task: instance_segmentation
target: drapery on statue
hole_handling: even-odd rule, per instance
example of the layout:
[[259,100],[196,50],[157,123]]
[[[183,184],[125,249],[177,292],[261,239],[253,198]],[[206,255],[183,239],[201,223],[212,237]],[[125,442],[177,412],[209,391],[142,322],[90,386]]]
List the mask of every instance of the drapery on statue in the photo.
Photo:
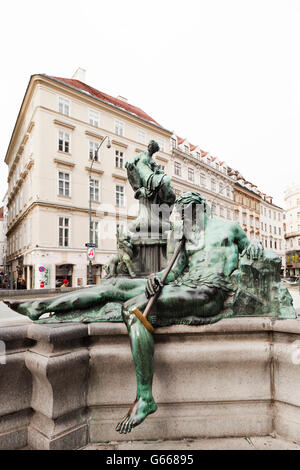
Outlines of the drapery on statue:
[[[136,307],[142,312],[151,296],[162,290],[148,320],[153,326],[180,323],[211,323],[227,316],[243,314],[273,315],[282,318],[295,318],[291,297],[286,289],[281,286],[280,282],[278,258],[270,252],[265,252],[261,243],[257,240],[249,240],[240,226],[234,222],[208,218],[209,209],[199,193],[186,193],[177,200],[178,206],[184,215],[183,220],[184,246],[166,280],[166,284],[162,289],[160,279],[164,272],[153,274],[147,279],[135,279],[120,277],[104,280],[96,287],[80,290],[51,299],[26,302],[4,301],[14,310],[36,321],[44,313],[53,312],[58,316],[67,312],[78,312],[83,310],[98,309],[109,302],[122,302],[122,316],[128,330],[136,373],[137,385],[136,397],[126,416],[118,423],[117,430],[121,433],[128,433],[158,408],[152,394],[154,338],[131,310]],[[263,289],[263,298],[259,297],[258,282],[269,287]],[[258,273],[256,267],[264,264],[264,272]],[[197,208],[202,209],[202,217],[197,216]]]

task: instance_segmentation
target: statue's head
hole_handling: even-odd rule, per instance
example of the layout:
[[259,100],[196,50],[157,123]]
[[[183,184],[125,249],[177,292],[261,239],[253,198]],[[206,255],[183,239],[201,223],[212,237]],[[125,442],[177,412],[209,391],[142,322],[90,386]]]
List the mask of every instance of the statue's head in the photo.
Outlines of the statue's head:
[[187,192],[178,197],[175,202],[176,206],[180,211],[190,205],[202,205],[203,207],[204,212],[206,212],[207,208],[207,206],[205,198],[200,195],[199,193],[195,192]]
[[160,148],[158,144],[155,140],[150,140],[149,144],[148,145],[148,151],[151,157],[154,153],[159,152]]
[[186,225],[189,226],[189,222],[193,224],[196,222],[200,227],[204,221],[204,215],[209,216],[210,212],[209,206],[207,206],[205,198],[196,192],[187,192],[178,197],[175,202],[176,207],[177,211],[181,214],[181,218],[184,220]]

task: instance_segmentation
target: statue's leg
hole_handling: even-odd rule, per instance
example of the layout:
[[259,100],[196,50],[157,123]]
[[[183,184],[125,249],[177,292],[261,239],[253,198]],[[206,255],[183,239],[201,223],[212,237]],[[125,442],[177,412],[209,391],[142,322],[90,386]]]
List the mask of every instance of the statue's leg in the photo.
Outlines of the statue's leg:
[[154,340],[152,335],[131,311],[133,305],[137,306],[139,309],[143,310],[147,302],[145,295],[143,294],[127,302],[123,305],[122,314],[127,327],[131,343],[131,348],[135,367],[137,384],[137,391],[136,398],[125,417],[121,420],[116,429],[118,431],[125,434],[131,431],[131,429],[139,424],[150,414],[156,411],[157,407],[152,395],[153,364],[154,348]]
[[[156,411],[157,407],[152,394],[152,386],[154,366],[153,355],[154,357],[154,340],[152,335],[145,327],[132,311],[133,306],[138,308],[142,313],[147,303],[144,293],[124,303],[122,310],[123,319],[127,326],[128,331],[131,343],[131,348],[135,367],[137,384],[137,391],[136,398],[132,404],[126,416],[121,420],[116,429],[121,433],[126,433],[130,432],[132,428],[138,425],[150,414]],[[175,287],[166,285],[163,289],[154,308],[154,312],[161,318],[169,318],[183,317],[191,314],[208,317],[214,315],[219,312],[223,304],[223,297],[217,289],[204,286],[200,286],[195,289],[183,286],[179,287]]]
[[35,301],[26,302],[13,300],[3,300],[9,307],[19,313],[28,316],[31,320],[36,320],[45,313],[50,312],[60,313],[82,309],[86,309],[95,306],[103,304],[108,301],[125,301],[139,294],[144,291],[146,280],[142,279],[135,280],[119,278],[113,282],[109,280],[103,280],[99,286],[91,288],[82,289],[67,293],[51,299],[39,299]]

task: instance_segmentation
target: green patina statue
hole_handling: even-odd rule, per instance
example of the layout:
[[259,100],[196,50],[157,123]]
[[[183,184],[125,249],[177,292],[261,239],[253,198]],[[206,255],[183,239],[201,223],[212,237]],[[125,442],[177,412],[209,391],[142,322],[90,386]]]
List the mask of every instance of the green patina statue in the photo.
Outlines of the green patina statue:
[[131,242],[131,237],[129,233],[121,233],[118,227],[116,233],[118,253],[115,256],[114,254],[105,266],[104,264],[104,269],[106,272],[106,279],[120,275],[129,275],[133,278],[136,277],[133,267],[132,263],[133,251],[133,246]]
[[170,183],[170,179],[153,159],[153,155],[159,150],[158,144],[152,139],[148,145],[148,151],[139,153],[135,157],[128,161],[125,166],[127,170],[128,179],[134,191],[134,197],[139,200],[139,212],[137,218],[130,228],[134,237],[149,237],[153,238],[163,234],[165,231],[170,229],[169,218],[176,197]]
[[[296,318],[289,292],[280,283],[280,259],[273,253],[264,249],[260,241],[248,239],[241,227],[234,222],[210,218],[210,210],[200,193],[189,192],[178,198],[176,204],[181,214],[181,223],[173,229],[173,240],[182,246],[178,256],[163,285],[161,281],[164,271],[152,274],[147,278],[133,278],[129,276],[117,276],[101,280],[99,285],[65,294],[55,298],[28,302],[5,301],[11,308],[35,321],[43,322],[76,321],[124,321],[128,330],[136,373],[137,385],[136,398],[125,417],[118,423],[117,430],[121,433],[127,433],[157,409],[152,393],[154,342],[153,336],[136,315],[134,309],[143,312],[150,298],[160,293],[147,320],[155,327],[176,324],[192,324],[196,325],[212,323],[229,316],[273,316],[279,318]],[[131,161],[131,172],[137,176],[144,176],[144,166],[139,173],[140,158],[135,165]],[[54,314],[49,318],[39,318],[49,312]],[[146,220],[145,215],[138,223]]]

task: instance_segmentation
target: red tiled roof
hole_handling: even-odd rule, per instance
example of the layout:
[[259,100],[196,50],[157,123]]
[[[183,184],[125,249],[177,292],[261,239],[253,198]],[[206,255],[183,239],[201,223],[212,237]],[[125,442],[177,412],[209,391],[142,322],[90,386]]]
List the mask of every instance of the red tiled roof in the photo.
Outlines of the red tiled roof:
[[182,144],[186,139],[185,138],[181,138],[177,136],[177,139],[178,145]]
[[201,157],[204,157],[209,153],[202,150],[201,151]]
[[216,157],[212,157],[211,161],[215,161],[216,159]]
[[192,151],[196,149],[197,147],[197,145],[194,145],[190,144],[190,151]]
[[141,109],[126,102],[120,99],[113,97],[94,88],[78,80],[58,77],[50,77],[84,92],[86,92],[93,96],[123,109],[145,120],[153,123],[160,127],[163,127],[155,121],[152,117],[147,114]]

